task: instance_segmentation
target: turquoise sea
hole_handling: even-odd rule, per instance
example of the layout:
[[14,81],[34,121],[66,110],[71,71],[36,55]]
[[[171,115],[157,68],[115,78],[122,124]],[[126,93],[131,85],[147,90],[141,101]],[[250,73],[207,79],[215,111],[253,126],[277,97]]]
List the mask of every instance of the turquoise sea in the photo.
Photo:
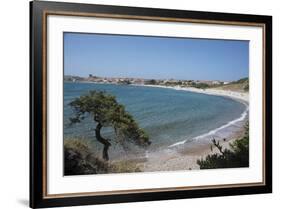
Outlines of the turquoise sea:
[[[115,95],[119,103],[125,105],[127,111],[133,115],[141,128],[145,129],[149,136],[152,143],[149,149],[154,150],[166,148],[171,146],[196,140],[206,140],[199,136],[207,136],[215,130],[241,117],[245,112],[246,106],[239,102],[229,98],[171,89],[140,86],[124,85],[106,84],[84,83],[70,83],[64,82],[64,135],[65,139],[72,138],[82,138],[88,140],[92,143],[100,144],[95,139],[94,132],[95,124],[91,119],[87,118],[82,123],[69,126],[69,119],[73,113],[69,105],[70,102],[81,95],[85,94],[90,90],[101,90]],[[113,137],[113,133],[111,129],[103,129],[104,136]]]

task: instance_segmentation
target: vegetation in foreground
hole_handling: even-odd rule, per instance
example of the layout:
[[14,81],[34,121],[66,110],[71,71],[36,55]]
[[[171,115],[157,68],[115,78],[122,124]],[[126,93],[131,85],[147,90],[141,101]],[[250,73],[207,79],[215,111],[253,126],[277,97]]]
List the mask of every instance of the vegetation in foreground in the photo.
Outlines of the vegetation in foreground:
[[[92,149],[88,144],[80,140],[65,140],[64,147],[64,175],[70,175],[95,174],[110,173],[139,172],[141,170],[136,163],[127,161],[109,162],[108,150],[112,142],[119,144],[126,149],[128,142],[132,142],[137,145],[143,147],[150,145],[150,142],[147,134],[138,125],[130,114],[125,111],[125,107],[117,102],[114,96],[111,95],[104,92],[94,91],[90,91],[88,94],[81,96],[70,103],[70,105],[73,109],[75,114],[74,118],[70,118],[71,124],[80,123],[87,117],[91,117],[95,122],[96,126],[95,131],[95,139],[103,145],[102,159],[98,157],[97,152]],[[230,149],[223,149],[219,142],[214,139],[212,141],[213,145],[218,151],[217,153],[211,154],[204,159],[197,160],[197,163],[201,169],[226,168],[245,167],[249,167],[249,142],[248,123],[245,128],[246,132],[243,137],[230,144]],[[102,136],[101,131],[102,127],[111,127],[115,130],[115,135],[114,139],[107,139]]]
[[[71,124],[79,123],[87,117],[91,117],[95,121],[96,125],[95,130],[95,136],[98,142],[103,145],[103,155],[102,153],[103,160],[108,161],[109,159],[108,151],[113,142],[121,145],[124,149],[128,149],[128,144],[129,142],[144,148],[150,145],[149,137],[144,130],[139,127],[133,116],[128,113],[123,105],[119,104],[114,96],[102,91],[91,91],[87,94],[81,96],[70,103],[70,105],[73,109],[75,114],[73,118],[70,119]],[[103,127],[110,127],[114,129],[115,135],[114,139],[107,139],[102,136],[101,131]]]
[[211,146],[211,150],[213,149],[213,146],[218,149],[219,153],[217,153],[209,155],[204,159],[197,160],[197,163],[200,167],[200,169],[226,168],[249,167],[249,141],[248,122],[245,128],[245,134],[242,138],[238,139],[229,145],[231,149],[223,149],[222,144],[221,146],[218,140],[217,142],[214,138],[212,141],[213,145]]
[[95,174],[118,173],[140,172],[141,170],[136,163],[123,161],[117,162],[113,162],[109,163],[109,162],[99,158],[95,155],[91,146],[86,142],[82,140],[76,139],[68,139],[64,141],[64,175],[74,175]]

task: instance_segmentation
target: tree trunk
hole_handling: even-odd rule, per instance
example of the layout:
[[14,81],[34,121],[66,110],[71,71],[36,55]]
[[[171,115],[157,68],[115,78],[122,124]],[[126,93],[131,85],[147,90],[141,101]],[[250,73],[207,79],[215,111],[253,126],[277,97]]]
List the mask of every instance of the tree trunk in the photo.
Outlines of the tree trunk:
[[104,145],[103,152],[103,159],[107,161],[109,160],[108,151],[108,150],[111,145],[111,143],[106,139],[102,137],[100,132],[101,132],[102,125],[99,123],[98,123],[95,130],[95,134],[98,141]]

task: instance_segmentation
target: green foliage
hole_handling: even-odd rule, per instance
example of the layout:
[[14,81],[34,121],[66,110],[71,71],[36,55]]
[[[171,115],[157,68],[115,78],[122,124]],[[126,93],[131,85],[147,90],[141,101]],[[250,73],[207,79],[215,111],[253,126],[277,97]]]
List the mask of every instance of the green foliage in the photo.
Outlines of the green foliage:
[[242,89],[244,90],[242,91],[248,92],[249,90],[249,78],[247,77],[245,78],[243,78],[236,81],[229,83],[232,84],[240,84]]
[[125,85],[130,85],[131,83],[131,81],[126,79],[124,80],[120,80],[116,83],[120,84]]
[[147,85],[156,85],[157,83],[158,82],[154,79],[149,79],[151,80],[146,80],[145,83]]
[[249,142],[248,123],[245,127],[246,132],[245,133],[244,137],[240,139],[238,139],[231,144],[230,145],[231,149],[223,149],[219,142],[218,142],[214,139],[212,140],[213,144],[219,151],[219,153],[211,154],[213,155],[208,155],[205,159],[197,160],[197,163],[200,167],[200,169],[227,168],[244,167],[249,167]]
[[[111,127],[114,129],[116,137],[115,139],[117,143],[119,143],[125,147],[125,142],[131,142],[137,145],[142,146],[147,146],[151,143],[148,136],[143,129],[140,128],[137,123],[134,119],[132,115],[125,111],[125,107],[117,102],[114,96],[101,91],[90,91],[88,94],[81,96],[70,103],[70,105],[73,109],[75,113],[75,117],[70,118],[71,123],[78,123],[82,121],[85,117],[90,116],[99,126],[99,132],[101,127]],[[108,140],[96,135],[102,143],[107,143]]]
[[211,86],[205,83],[197,83],[193,82],[191,85],[192,87],[201,89],[205,89],[210,87]]
[[80,140],[65,140],[64,143],[64,175],[73,175],[92,174],[107,173],[109,169],[109,167],[108,163],[94,156],[88,144]]
[[108,162],[95,156],[92,148],[89,144],[84,141],[76,139],[68,139],[64,141],[64,175],[75,175],[94,174],[117,173],[121,173],[138,172],[142,170],[136,165],[137,164],[132,162],[122,161],[111,163]]
[[249,83],[246,83],[243,89],[244,91],[248,92],[249,90]]
[[248,77],[244,77],[246,78],[242,78],[236,81],[230,82],[234,84],[236,83],[237,84],[241,83],[239,84],[241,84],[249,81]]

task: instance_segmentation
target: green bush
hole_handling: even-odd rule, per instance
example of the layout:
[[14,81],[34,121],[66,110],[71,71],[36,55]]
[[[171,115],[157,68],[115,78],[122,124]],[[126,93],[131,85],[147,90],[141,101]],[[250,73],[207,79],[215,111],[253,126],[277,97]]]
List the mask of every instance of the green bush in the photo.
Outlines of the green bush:
[[223,150],[222,146],[214,139],[212,140],[213,144],[219,151],[219,153],[212,154],[207,156],[205,159],[197,160],[197,163],[200,167],[200,169],[204,169],[223,168],[230,168],[245,167],[249,167],[249,140],[248,125],[246,125],[245,130],[246,128],[245,135],[241,139],[237,139],[237,140],[230,144],[231,149],[225,149]]
[[151,80],[145,80],[144,84],[145,83],[147,85],[156,85],[157,83],[158,82],[154,79],[149,79]]
[[64,175],[75,175],[90,174],[107,173],[109,169],[109,167],[108,163],[103,160],[96,157],[91,151],[88,144],[87,143],[80,140],[65,140],[64,147]]
[[248,77],[244,77],[246,78],[242,78],[236,81],[230,82],[233,83],[243,83],[241,84],[246,83],[249,81]]
[[249,90],[249,83],[246,83],[244,87],[243,88],[244,91],[248,92]]
[[191,86],[195,88],[204,89],[208,88],[211,86],[205,83],[192,83],[192,85]]
[[116,173],[120,173],[137,172],[141,171],[137,164],[133,162],[122,161],[114,162],[109,163],[109,162],[97,157],[94,153],[93,148],[85,141],[78,139],[68,139],[64,141],[64,175],[74,175],[95,174]]

